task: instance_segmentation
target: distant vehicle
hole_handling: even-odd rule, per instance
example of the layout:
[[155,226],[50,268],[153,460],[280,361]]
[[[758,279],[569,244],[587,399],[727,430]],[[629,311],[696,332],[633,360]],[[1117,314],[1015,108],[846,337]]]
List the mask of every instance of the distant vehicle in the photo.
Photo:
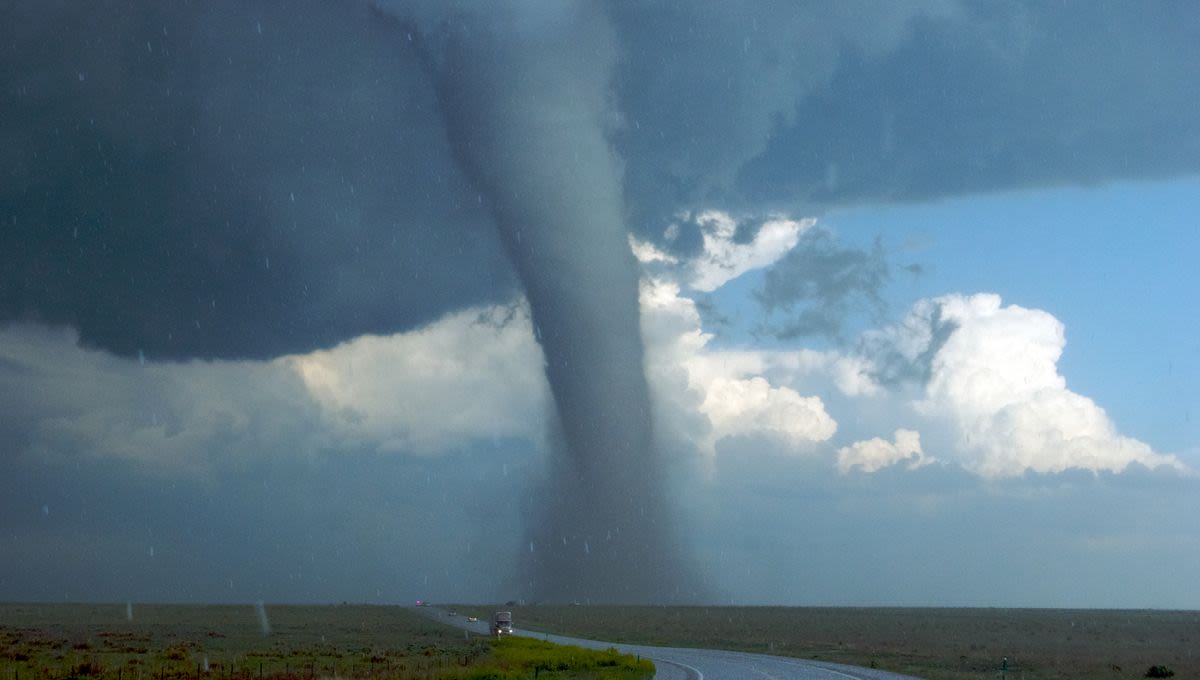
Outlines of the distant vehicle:
[[419,607],[425,606],[426,603],[422,600],[417,599],[415,603],[416,606]]
[[452,610],[447,614],[451,617],[455,617],[457,616],[457,612],[453,610]]
[[478,618],[474,616],[468,616],[467,619],[470,622],[477,622]]
[[494,614],[491,630],[492,635],[499,637],[513,634],[512,619],[512,614],[508,611],[499,611]]

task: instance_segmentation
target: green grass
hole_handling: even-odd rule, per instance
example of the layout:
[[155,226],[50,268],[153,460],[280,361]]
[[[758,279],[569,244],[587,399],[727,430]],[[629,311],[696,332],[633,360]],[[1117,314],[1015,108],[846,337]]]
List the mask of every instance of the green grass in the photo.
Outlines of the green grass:
[[[1164,665],[1175,672],[1175,678],[1200,678],[1200,611],[903,608],[668,607],[528,606],[509,607],[519,628],[624,643],[713,648],[766,653],[879,668],[935,680],[999,680],[1001,659],[1009,658],[1008,680],[1115,680],[1141,678],[1151,666]],[[459,613],[490,616],[488,608],[459,606]]]
[[634,680],[653,676],[653,666],[609,652],[595,652],[534,641],[492,639],[441,625],[400,607],[370,606],[266,606],[271,634],[264,634],[256,610],[250,605],[195,606],[179,605],[134,605],[132,621],[128,619],[126,605],[0,604],[0,680],[324,680],[332,677],[359,680],[471,680],[520,678]]
[[492,660],[477,672],[494,673],[493,675],[471,675],[470,678],[525,678],[532,677],[553,679],[584,677],[599,680],[631,680],[652,678],[656,669],[650,661],[619,653],[615,650],[597,651],[570,645],[558,645],[530,638],[506,637],[495,642]]

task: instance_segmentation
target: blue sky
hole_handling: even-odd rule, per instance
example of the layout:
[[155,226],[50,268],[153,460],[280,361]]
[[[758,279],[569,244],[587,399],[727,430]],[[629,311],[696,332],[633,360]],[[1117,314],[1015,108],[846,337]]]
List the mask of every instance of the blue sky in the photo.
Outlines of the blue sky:
[[[1092,186],[997,192],[931,202],[839,209],[822,216],[819,223],[848,245],[867,250],[879,240],[891,266],[890,279],[880,292],[887,304],[882,317],[895,320],[916,300],[954,292],[996,292],[1008,303],[1047,310],[1066,325],[1067,344],[1059,365],[1071,388],[1095,398],[1122,428],[1168,452],[1195,452],[1200,436],[1194,387],[1200,379],[1200,318],[1187,312],[1188,299],[1200,290],[1200,275],[1184,253],[1199,252],[1200,181],[1188,178],[1163,182],[1124,182]],[[756,269],[727,284],[711,296],[723,316],[735,322],[718,330],[715,342],[728,346],[796,343],[753,334],[763,312],[752,295],[762,284],[763,272]],[[848,324],[858,333],[880,321],[862,310]],[[838,344],[817,336],[799,341],[806,346],[826,347]]]
[[1068,345],[1059,364],[1069,386],[1100,401],[1119,425],[1167,451],[1194,451],[1200,438],[1194,386],[1200,382],[1200,316],[1190,312],[1190,299],[1200,292],[1200,274],[1186,254],[1200,252],[1200,181],[1188,179],[1171,182],[1119,183],[1105,186],[996,193],[929,204],[848,211],[830,214],[825,221],[849,239],[866,239],[880,234],[893,251],[893,260],[900,266],[910,262],[923,265],[920,276],[897,270],[888,291],[889,302],[899,310],[915,299],[952,291],[990,291],[1000,293],[1008,303],[1048,310],[1066,324]]

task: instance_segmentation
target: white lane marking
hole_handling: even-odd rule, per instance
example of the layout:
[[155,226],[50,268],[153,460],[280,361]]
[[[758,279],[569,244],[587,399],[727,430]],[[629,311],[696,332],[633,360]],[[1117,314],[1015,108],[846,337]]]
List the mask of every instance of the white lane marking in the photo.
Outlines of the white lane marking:
[[843,672],[829,667],[819,662],[805,660],[786,657],[772,657],[788,665],[811,669],[815,668],[836,675],[854,680],[864,680],[863,676]]
[[690,665],[675,661],[668,661],[663,659],[650,656],[642,655],[644,657],[663,664],[676,666],[685,669],[685,671],[689,672],[689,680],[704,680],[704,675],[700,670]]
[[777,677],[763,670],[751,666],[750,670],[762,676],[771,680],[778,680]]

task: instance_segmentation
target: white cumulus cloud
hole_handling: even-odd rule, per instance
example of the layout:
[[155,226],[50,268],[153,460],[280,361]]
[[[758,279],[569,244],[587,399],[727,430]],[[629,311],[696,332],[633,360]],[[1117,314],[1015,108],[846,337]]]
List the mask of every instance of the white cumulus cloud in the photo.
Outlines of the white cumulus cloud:
[[1045,311],[1003,304],[998,294],[953,295],[918,302],[904,321],[876,336],[891,338],[894,357],[879,356],[881,375],[883,362],[899,356],[912,364],[894,375],[920,376],[925,380],[922,394],[910,404],[917,413],[949,427],[954,441],[952,455],[968,470],[986,477],[1012,477],[1026,472],[1055,473],[1070,469],[1119,472],[1131,464],[1183,468],[1175,456],[1157,453],[1143,442],[1120,434],[1103,409],[1089,398],[1069,390],[1056,365],[1066,344],[1063,324]]
[[541,442],[548,399],[541,352],[534,338],[525,306],[499,306],[459,311],[416,331],[388,336],[364,336],[327,350],[269,360],[164,362],[114,355],[80,346],[76,330],[27,324],[0,327],[0,433],[20,454],[45,459],[67,459],[74,456],[124,460],[154,474],[212,477],[216,469],[267,457],[310,457],[327,453],[363,451],[432,455],[468,446],[473,442],[509,437]]
[[836,423],[825,410],[822,400],[818,397],[804,397],[788,387],[772,387],[766,379],[760,376],[745,378],[719,378],[706,385],[704,401],[700,408],[711,420],[716,438],[741,434],[768,433],[781,437],[795,448],[810,442],[828,440],[836,431]]
[[[711,292],[747,272],[771,265],[796,246],[802,234],[816,225],[816,218],[793,219],[778,215],[762,220],[753,238],[741,244],[735,238],[740,222],[759,218],[745,218],[741,221],[728,213],[716,210],[707,210],[694,215],[687,213],[679,216],[682,220],[693,220],[700,228],[703,246],[701,252],[692,259],[684,260],[665,252],[653,245],[630,237],[630,246],[636,258],[644,264],[657,264],[684,269],[679,275],[679,281],[686,283],[691,289],[702,292]],[[678,224],[672,224],[667,231],[667,237],[671,239],[678,230]]]
[[903,461],[909,461],[908,469],[915,469],[934,462],[932,458],[927,457],[922,450],[919,433],[913,430],[899,429],[894,433],[894,439],[890,442],[881,438],[860,441],[838,450],[837,459],[838,470],[844,474],[857,467],[866,472],[874,472]]
[[549,396],[544,376],[542,353],[534,338],[526,306],[474,308],[448,315],[420,330],[389,336],[364,336],[330,349],[287,359],[321,407],[332,432],[344,440],[385,450],[435,454],[477,440],[498,437],[541,438],[543,417]]
[[696,221],[702,226],[703,252],[693,263],[693,272],[689,282],[691,287],[701,292],[710,292],[750,270],[764,267],[775,262],[796,245],[801,234],[812,227],[817,221],[813,218],[795,220],[782,217],[776,217],[766,220],[750,243],[740,244],[734,240],[738,222],[728,213],[717,211],[707,211],[696,216]]
[[738,435],[759,434],[777,438],[793,451],[831,438],[837,430],[837,423],[828,413],[820,397],[802,395],[791,387],[772,384],[763,373],[770,363],[765,353],[750,351],[718,351],[707,347],[712,336],[702,331],[700,316],[692,300],[681,295],[678,283],[663,279],[645,279],[642,285],[643,334],[647,345],[647,371],[660,415],[676,437],[687,440],[702,452],[711,455],[720,438]]

